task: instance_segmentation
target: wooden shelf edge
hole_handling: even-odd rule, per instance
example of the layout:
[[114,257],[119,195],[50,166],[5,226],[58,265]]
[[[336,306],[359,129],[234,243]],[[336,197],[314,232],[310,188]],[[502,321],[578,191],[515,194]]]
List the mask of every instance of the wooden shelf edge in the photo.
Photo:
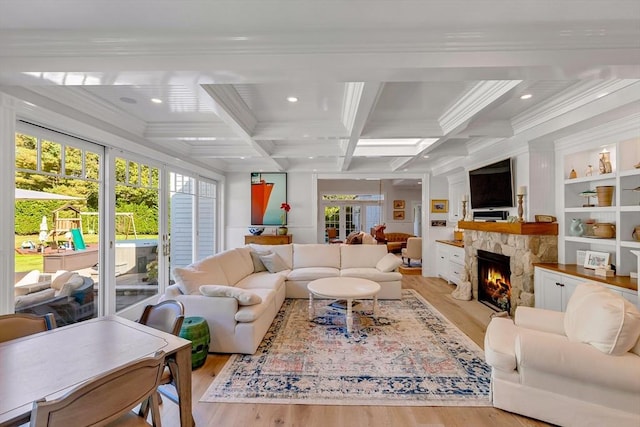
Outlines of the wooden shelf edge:
[[595,271],[573,264],[543,263],[534,263],[533,266],[542,268],[591,280],[627,289],[634,291],[638,291],[638,280],[635,278],[631,278],[628,276],[622,276],[604,277],[595,275]]
[[458,228],[463,229],[509,234],[530,235],[558,235],[558,223],[521,222],[523,223],[491,222],[458,221]]

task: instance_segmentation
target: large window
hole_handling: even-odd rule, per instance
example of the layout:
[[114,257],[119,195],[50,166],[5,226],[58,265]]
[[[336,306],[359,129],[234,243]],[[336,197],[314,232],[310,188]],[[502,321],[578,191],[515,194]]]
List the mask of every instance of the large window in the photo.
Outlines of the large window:
[[100,255],[100,235],[97,227],[85,219],[84,213],[99,211],[102,181],[103,147],[43,129],[23,125],[26,131],[16,134],[15,142],[16,158],[15,186],[16,190],[15,213],[15,312],[41,314],[52,312],[60,326],[95,317],[98,313],[98,294],[101,290],[98,271]]

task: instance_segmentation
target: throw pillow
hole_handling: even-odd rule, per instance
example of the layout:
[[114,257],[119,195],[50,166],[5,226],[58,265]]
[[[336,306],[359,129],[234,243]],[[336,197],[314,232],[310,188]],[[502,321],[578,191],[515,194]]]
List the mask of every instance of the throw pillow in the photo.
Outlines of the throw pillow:
[[182,293],[187,295],[194,294],[200,294],[200,286],[212,284],[212,274],[207,271],[196,270],[188,268],[181,268],[177,267],[173,269],[173,273],[176,283],[179,287]]
[[270,273],[275,273],[286,270],[288,269],[283,259],[276,253],[270,253],[266,255],[260,255],[259,258]]
[[262,298],[256,294],[243,289],[230,286],[216,285],[204,285],[199,288],[201,294],[210,297],[231,297],[236,299],[239,305],[247,306],[262,303]]
[[345,241],[346,244],[362,244],[362,236],[360,232],[356,231],[354,231],[348,235]]
[[384,272],[391,272],[398,268],[402,264],[402,260],[398,257],[393,254],[388,253],[377,262],[376,267],[379,271]]
[[76,273],[72,271],[58,270],[52,277],[51,288],[57,290],[61,290],[64,284]]
[[623,355],[633,348],[637,341],[640,334],[640,313],[635,306],[621,296],[614,293],[601,286],[588,284],[581,284],[575,290],[568,303],[564,320],[565,332],[570,341],[586,343],[607,354],[614,355]]
[[251,251],[250,253],[252,260],[254,268],[254,273],[262,272],[263,271],[267,271],[267,269],[262,261],[261,262],[260,256],[262,256],[267,255],[271,253],[270,251],[265,252],[261,252]]

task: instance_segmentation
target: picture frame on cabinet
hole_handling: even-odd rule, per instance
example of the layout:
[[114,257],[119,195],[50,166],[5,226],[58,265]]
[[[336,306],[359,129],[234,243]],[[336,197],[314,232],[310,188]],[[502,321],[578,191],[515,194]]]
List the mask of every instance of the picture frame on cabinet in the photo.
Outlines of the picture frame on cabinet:
[[584,259],[584,268],[593,269],[600,268],[604,268],[609,265],[609,259],[610,255],[609,253],[592,251],[586,251]]

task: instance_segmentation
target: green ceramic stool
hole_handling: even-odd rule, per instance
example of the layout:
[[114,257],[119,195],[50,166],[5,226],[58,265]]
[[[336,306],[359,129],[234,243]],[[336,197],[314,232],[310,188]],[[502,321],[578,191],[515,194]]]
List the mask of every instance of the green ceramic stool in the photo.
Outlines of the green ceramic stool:
[[196,369],[202,366],[205,362],[207,357],[210,340],[210,334],[207,322],[203,317],[186,317],[183,322],[179,335],[179,336],[192,342],[192,369]]

